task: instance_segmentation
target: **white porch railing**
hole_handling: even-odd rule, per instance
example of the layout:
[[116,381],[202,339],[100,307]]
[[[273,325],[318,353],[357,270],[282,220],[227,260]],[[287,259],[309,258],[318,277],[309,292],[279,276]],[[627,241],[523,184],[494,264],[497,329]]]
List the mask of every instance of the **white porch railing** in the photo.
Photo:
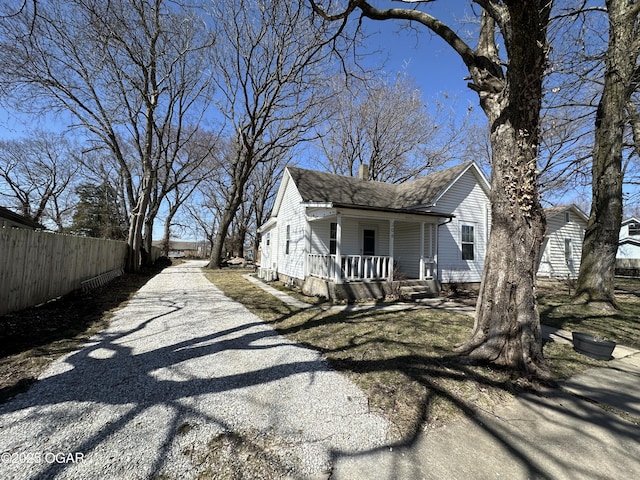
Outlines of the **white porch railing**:
[[[383,280],[388,278],[390,273],[389,265],[390,257],[382,256],[342,255],[340,259],[341,271],[339,276],[340,280],[352,281],[369,280]],[[315,254],[308,254],[308,274],[314,276],[331,280],[336,278],[335,272],[336,264],[335,255]]]
[[308,254],[308,275],[326,279],[331,279],[335,278],[335,255],[315,254]]
[[389,268],[390,257],[386,256],[372,256],[350,255],[346,255],[341,258],[343,278],[349,281],[360,280],[376,280],[387,279],[390,273]]
[[[385,280],[389,278],[390,272],[390,257],[386,256],[343,255],[340,260],[341,270],[339,278],[342,281]],[[308,254],[308,275],[331,280],[336,279],[335,270],[336,266],[335,255],[319,254]],[[422,259],[424,279],[431,279],[436,278],[436,261],[432,258],[426,257]]]

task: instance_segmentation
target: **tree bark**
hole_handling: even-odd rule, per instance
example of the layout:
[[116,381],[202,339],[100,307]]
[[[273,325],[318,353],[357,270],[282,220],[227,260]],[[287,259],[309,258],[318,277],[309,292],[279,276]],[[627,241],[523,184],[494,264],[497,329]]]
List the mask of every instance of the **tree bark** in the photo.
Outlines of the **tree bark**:
[[[491,231],[477,307],[475,325],[470,339],[455,350],[473,360],[486,361],[541,378],[551,378],[542,354],[540,319],[536,303],[536,277],[546,225],[542,207],[539,201],[537,164],[539,125],[542,93],[542,82],[546,59],[546,28],[549,11],[539,2],[531,2],[527,7],[506,2],[508,10],[499,12],[498,18],[509,17],[509,24],[500,26],[507,48],[509,64],[505,80],[474,68],[470,69],[481,105],[488,118],[491,130],[490,137],[493,155],[491,181]],[[499,62],[494,40],[494,20],[484,13],[478,53]]]
[[604,85],[595,120],[595,137],[592,164],[592,203],[583,245],[581,263],[575,297],[576,301],[604,303],[615,309],[614,281],[615,264],[622,218],[622,192],[623,176],[622,163],[624,130],[627,119],[626,107],[631,95],[634,72],[639,50],[635,36],[635,25],[639,5],[626,0],[607,0],[609,20],[609,40],[605,63]]

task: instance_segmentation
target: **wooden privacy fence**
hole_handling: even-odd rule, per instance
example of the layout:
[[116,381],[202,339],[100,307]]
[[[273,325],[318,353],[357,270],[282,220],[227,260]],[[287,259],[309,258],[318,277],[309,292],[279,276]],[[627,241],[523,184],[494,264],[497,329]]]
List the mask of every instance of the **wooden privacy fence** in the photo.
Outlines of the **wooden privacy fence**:
[[75,236],[12,228],[1,228],[0,233],[0,315],[43,303],[80,288],[82,282],[102,274],[124,267],[127,253],[127,242]]

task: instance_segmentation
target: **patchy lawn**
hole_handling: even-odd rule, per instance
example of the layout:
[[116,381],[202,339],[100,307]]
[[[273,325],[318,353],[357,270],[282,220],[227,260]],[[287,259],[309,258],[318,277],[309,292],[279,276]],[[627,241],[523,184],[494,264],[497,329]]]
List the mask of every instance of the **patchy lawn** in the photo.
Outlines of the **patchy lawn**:
[[538,301],[542,323],[569,331],[579,331],[616,341],[620,344],[640,350],[640,279],[630,279],[616,278],[616,297],[619,303],[619,310],[614,312],[605,311],[582,304],[573,304],[571,295],[575,292],[573,282],[548,280],[544,279],[538,281]]
[[139,274],[125,274],[106,285],[88,293],[74,292],[54,301],[49,302],[41,306],[0,316],[0,403],[27,389],[50,363],[59,357],[75,350],[86,342],[88,338],[106,328],[114,311],[122,307],[131,296],[151,278],[171,263],[166,260],[157,262],[156,266]]
[[495,369],[462,364],[451,352],[454,345],[467,337],[473,325],[472,317],[418,308],[395,312],[378,309],[363,311],[344,311],[326,308],[299,309],[287,305],[241,277],[242,271],[207,271],[206,276],[228,296],[242,303],[282,334],[299,343],[322,352],[333,368],[346,374],[367,393],[372,408],[384,414],[394,426],[395,439],[410,439],[421,429],[438,426],[448,422],[462,413],[471,413],[479,409],[492,411],[495,406],[507,402],[518,389],[507,373]]

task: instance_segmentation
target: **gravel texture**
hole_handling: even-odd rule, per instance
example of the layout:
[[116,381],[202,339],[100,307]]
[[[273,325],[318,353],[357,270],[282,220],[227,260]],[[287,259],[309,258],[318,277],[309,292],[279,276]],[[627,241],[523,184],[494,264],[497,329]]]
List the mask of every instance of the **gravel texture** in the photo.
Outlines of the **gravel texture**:
[[383,418],[369,412],[366,396],[344,377],[330,369],[318,353],[295,344],[282,337],[239,304],[225,297],[200,271],[204,262],[190,262],[166,269],[147,283],[124,309],[117,312],[109,328],[90,340],[83,348],[55,362],[29,391],[0,406],[0,479],[93,478],[289,478],[327,478],[334,458],[379,447],[385,443],[388,426]]

